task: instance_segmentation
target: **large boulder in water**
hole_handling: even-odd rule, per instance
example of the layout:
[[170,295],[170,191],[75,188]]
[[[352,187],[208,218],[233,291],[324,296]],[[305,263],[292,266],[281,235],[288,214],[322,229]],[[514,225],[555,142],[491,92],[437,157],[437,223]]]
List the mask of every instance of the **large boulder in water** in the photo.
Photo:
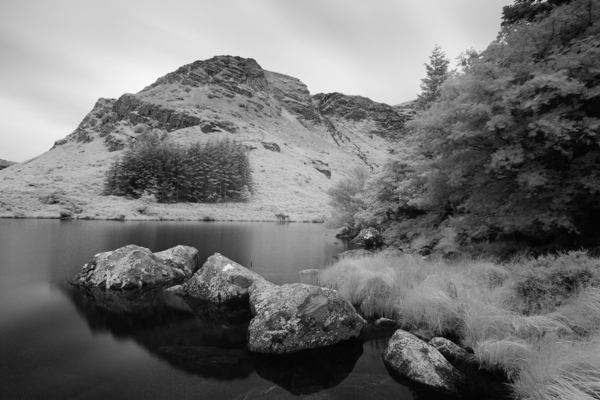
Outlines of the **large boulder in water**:
[[179,245],[172,248],[159,252],[154,253],[154,255],[173,267],[177,269],[182,269],[189,277],[196,272],[200,266],[199,255],[197,249],[187,246]]
[[460,394],[465,392],[469,386],[466,376],[451,365],[438,350],[423,341],[412,334],[402,330],[396,330],[382,356],[386,366],[399,376],[418,382],[444,394]]
[[208,302],[220,304],[235,303],[239,302],[247,304],[248,298],[248,289],[253,283],[271,284],[256,273],[229,259],[218,253],[214,253],[205,263],[193,276],[176,291],[177,294],[183,297],[187,300],[196,300],[202,302]]
[[365,322],[356,312],[352,305],[347,301],[340,297],[336,291],[315,286],[297,283],[279,286],[271,285],[253,285],[250,291],[250,306],[253,317],[248,328],[248,346],[249,350],[262,353],[281,354],[293,353],[302,350],[327,346],[359,335]]
[[128,245],[115,250],[97,254],[83,266],[81,271],[69,283],[89,288],[94,287],[107,290],[124,290],[162,288],[180,283],[185,279],[191,276],[197,265],[198,251],[194,247],[180,246],[155,255],[149,249],[135,245]]

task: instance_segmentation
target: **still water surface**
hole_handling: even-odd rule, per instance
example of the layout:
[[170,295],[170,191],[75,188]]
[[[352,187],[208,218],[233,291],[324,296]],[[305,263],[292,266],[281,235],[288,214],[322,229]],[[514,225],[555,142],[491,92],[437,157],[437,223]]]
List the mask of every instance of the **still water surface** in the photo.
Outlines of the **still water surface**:
[[96,301],[67,283],[94,254],[129,244],[144,246],[156,252],[181,244],[198,247],[202,262],[216,251],[253,270],[277,284],[298,282],[298,270],[324,267],[330,263],[333,255],[345,250],[345,244],[334,238],[333,232],[317,224],[75,221],[0,219],[0,399],[259,399],[314,398],[323,399],[426,399],[428,394],[418,395],[419,388],[403,386],[391,378],[381,361],[381,352],[390,332],[373,332],[362,341],[350,342],[322,351],[310,352],[297,356],[273,358],[248,353],[245,349],[246,326],[228,326],[202,320],[174,295],[162,294],[143,307],[130,307],[126,304]]
[[[181,244],[199,248],[201,262],[216,252],[252,269],[276,284],[297,283],[299,270],[326,267],[334,255],[346,249],[346,244],[334,238],[334,232],[318,224],[243,223],[221,222],[143,222],[20,220],[0,219],[0,399],[315,399],[443,399],[439,395],[413,383],[394,381],[381,362],[381,353],[393,332],[367,329],[362,338],[326,348],[280,357],[248,353],[245,348],[247,325],[234,325],[211,321],[194,313],[181,299],[167,292],[141,303],[127,302],[111,297],[95,298],[67,283],[93,255],[129,244],[144,246],[156,252]],[[469,399],[507,399],[506,395],[497,393],[497,384],[475,370],[471,378],[481,389]]]

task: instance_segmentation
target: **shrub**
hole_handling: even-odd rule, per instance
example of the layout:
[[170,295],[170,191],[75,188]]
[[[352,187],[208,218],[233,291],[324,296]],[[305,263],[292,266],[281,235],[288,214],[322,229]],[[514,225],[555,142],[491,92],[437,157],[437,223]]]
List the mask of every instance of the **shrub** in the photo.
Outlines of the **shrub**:
[[524,307],[520,311],[529,314],[552,311],[563,304],[572,296],[585,287],[600,285],[600,260],[592,258],[583,252],[570,252],[557,255],[543,256],[525,263],[515,282],[515,291]]

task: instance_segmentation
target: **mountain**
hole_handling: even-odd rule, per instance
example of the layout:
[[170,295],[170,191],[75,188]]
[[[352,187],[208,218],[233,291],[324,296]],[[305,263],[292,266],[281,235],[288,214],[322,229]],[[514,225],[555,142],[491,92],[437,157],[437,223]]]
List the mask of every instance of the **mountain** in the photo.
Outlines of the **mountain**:
[[[326,191],[355,165],[362,165],[375,173],[384,162],[395,143],[403,137],[404,122],[411,117],[385,104],[374,102],[367,98],[336,93],[311,95],[306,86],[299,79],[262,69],[256,60],[230,56],[218,56],[208,60],[192,62],[164,76],[136,94],[125,94],[117,99],[100,99],[74,132],[55,143],[51,150],[35,158],[0,172],[0,216],[57,217],[128,219],[167,219],[274,220],[276,214],[289,215],[291,220],[305,221],[322,220],[328,213],[328,198]],[[202,204],[146,204],[141,201],[102,195],[105,174],[110,165],[123,151],[137,142],[147,139],[150,134],[182,144],[228,137],[242,143],[249,153],[256,189],[251,201],[246,203]]]

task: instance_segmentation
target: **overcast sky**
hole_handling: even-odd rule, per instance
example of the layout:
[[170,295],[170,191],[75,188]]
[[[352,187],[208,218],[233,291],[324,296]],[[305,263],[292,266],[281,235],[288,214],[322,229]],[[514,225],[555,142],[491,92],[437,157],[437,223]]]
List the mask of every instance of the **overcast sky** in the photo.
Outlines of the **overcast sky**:
[[99,97],[116,98],[125,93],[136,93],[163,75],[185,64],[219,55],[235,55],[254,59],[265,69],[293,76],[303,81],[312,93],[333,92],[364,96],[393,105],[416,98],[432,49],[438,43],[455,65],[456,56],[469,48],[483,50],[499,32],[502,6],[514,3],[509,0],[171,0],[0,0],[0,159],[23,161],[47,151],[55,141],[71,133],[90,110]]

